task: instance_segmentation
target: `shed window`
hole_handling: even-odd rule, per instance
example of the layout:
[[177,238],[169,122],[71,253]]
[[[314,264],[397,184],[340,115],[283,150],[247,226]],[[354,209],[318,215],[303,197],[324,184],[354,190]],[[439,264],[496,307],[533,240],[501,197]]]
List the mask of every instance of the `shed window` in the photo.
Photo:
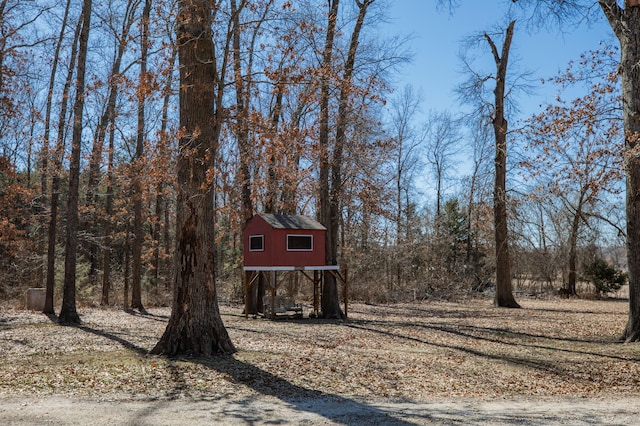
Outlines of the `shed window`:
[[249,237],[249,251],[263,251],[264,249],[264,236],[262,235],[252,235],[250,236]]
[[312,235],[287,235],[287,251],[313,251],[313,242]]

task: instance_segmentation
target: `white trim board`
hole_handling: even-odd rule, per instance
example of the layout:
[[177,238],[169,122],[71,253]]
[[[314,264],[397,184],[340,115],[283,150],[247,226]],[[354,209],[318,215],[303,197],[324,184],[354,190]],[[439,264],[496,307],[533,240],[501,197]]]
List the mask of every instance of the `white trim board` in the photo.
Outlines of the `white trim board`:
[[325,265],[323,266],[244,266],[243,269],[245,271],[309,271],[318,270],[322,271],[327,270],[339,270],[341,266],[337,265]]

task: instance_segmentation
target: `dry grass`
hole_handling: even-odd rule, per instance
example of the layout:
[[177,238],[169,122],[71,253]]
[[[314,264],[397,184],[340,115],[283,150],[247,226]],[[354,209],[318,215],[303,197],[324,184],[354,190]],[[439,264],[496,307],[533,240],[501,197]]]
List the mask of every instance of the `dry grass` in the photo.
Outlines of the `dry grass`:
[[222,306],[223,319],[238,350],[236,354],[224,357],[168,359],[146,355],[164,331],[169,312],[166,308],[150,309],[150,315],[133,314],[114,309],[81,309],[82,327],[61,327],[42,314],[4,309],[0,315],[0,396],[43,395],[77,395],[95,398],[161,398],[181,396],[215,396],[263,394],[293,397],[332,395],[355,398],[382,398],[417,401],[440,397],[578,396],[640,396],[640,346],[619,344],[616,339],[626,322],[628,305],[622,301],[520,299],[523,310],[494,309],[488,299],[473,299],[463,303],[435,302],[381,306],[352,305],[348,321],[244,319],[238,306]]

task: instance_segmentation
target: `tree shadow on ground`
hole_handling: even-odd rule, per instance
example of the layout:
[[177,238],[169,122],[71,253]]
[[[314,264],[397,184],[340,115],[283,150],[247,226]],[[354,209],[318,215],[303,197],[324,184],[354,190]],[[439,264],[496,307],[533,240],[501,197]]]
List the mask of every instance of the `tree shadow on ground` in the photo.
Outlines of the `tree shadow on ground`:
[[[427,420],[432,417],[426,413],[410,413],[411,421],[404,420],[402,412],[388,412],[367,403],[294,384],[280,377],[247,362],[228,356],[169,358],[168,369],[171,375],[174,385],[163,400],[158,401],[139,413],[131,420],[132,424],[144,423],[144,419],[174,400],[188,396],[191,392],[180,370],[176,365],[176,361],[198,364],[222,374],[229,383],[229,388],[240,386],[248,387],[252,392],[241,398],[236,397],[230,392],[216,397],[196,396],[202,401],[215,402],[221,398],[232,399],[230,404],[225,403],[219,414],[224,419],[232,418],[239,423],[252,424],[261,422],[270,423],[275,413],[270,409],[256,403],[256,394],[273,398],[276,403],[274,407],[282,404],[289,409],[315,416],[320,416],[320,420],[340,424],[351,424],[375,419],[375,424],[406,426],[414,424],[416,418]],[[116,342],[142,356],[148,356],[148,350],[112,333],[83,325],[73,325],[80,330],[106,338]],[[283,422],[276,420],[274,424]]]
[[109,339],[120,344],[125,348],[133,351],[140,355],[146,356],[148,354],[148,350],[112,333],[80,324],[81,325],[73,325],[73,326],[83,331],[102,337]]
[[159,315],[151,313],[145,310],[143,311],[137,311],[133,309],[128,308],[123,311],[135,317],[141,317],[141,318],[153,320],[166,323],[169,319],[169,315]]
[[[398,323],[379,321],[365,321],[361,322],[350,322],[347,326],[352,328],[370,332],[389,337],[456,351],[473,356],[522,366],[560,377],[569,378],[578,382],[591,383],[591,379],[578,372],[565,369],[562,364],[549,359],[531,356],[530,357],[500,354],[482,350],[481,346],[473,345],[466,346],[442,343],[434,341],[430,341],[425,338],[419,338],[381,329],[375,327],[374,323],[386,323],[385,326],[393,325],[417,327],[434,332],[443,332],[474,341],[482,341],[520,347],[527,347],[539,350],[567,352],[582,355],[587,355],[627,362],[639,362],[640,360],[593,352],[567,349],[551,346],[528,344],[521,341],[510,341],[502,339],[484,337],[462,331],[459,326],[449,327],[438,325],[415,324],[402,322]],[[461,328],[473,329],[473,326],[465,326]],[[512,333],[517,334],[516,332],[508,331]],[[481,328],[486,332],[486,328]]]
[[[376,406],[360,401],[294,384],[283,378],[232,356],[220,356],[216,357],[179,358],[181,361],[195,363],[223,374],[233,387],[242,386],[251,389],[250,394],[235,399],[225,406],[220,415],[225,418],[232,418],[239,423],[249,424],[262,423],[270,423],[278,406],[282,404],[289,409],[312,416],[320,417],[319,421],[341,424],[369,424],[373,418],[376,424],[407,426],[415,424],[416,417],[425,422],[432,417],[427,413],[411,413],[411,422],[404,418],[403,412],[388,412]],[[266,406],[262,403],[256,403],[256,394],[273,398],[275,404]],[[272,423],[283,423],[274,419]]]

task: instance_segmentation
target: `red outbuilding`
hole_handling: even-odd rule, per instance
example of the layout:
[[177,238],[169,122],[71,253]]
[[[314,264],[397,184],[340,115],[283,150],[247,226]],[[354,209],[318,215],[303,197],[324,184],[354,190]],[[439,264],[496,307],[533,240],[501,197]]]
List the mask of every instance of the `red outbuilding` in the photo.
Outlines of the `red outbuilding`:
[[[277,310],[278,271],[287,274],[301,274],[313,283],[313,315],[319,315],[319,304],[324,273],[330,273],[343,283],[344,289],[343,297],[345,306],[344,311],[347,316],[347,299],[348,287],[346,274],[340,274],[339,265],[325,265],[325,240],[326,228],[314,219],[300,215],[266,214],[257,214],[248,222],[243,231],[243,252],[245,276],[245,315],[248,315],[248,305],[249,293],[259,276],[264,276],[269,284],[269,290],[263,302],[265,310],[273,319]],[[302,309],[298,304],[297,308],[302,314]]]
[[318,222],[308,217],[299,215],[265,214],[256,214],[246,226],[243,233],[244,245],[244,261],[245,271],[249,267],[269,267],[269,271],[275,268],[325,266],[325,238],[326,228]]

